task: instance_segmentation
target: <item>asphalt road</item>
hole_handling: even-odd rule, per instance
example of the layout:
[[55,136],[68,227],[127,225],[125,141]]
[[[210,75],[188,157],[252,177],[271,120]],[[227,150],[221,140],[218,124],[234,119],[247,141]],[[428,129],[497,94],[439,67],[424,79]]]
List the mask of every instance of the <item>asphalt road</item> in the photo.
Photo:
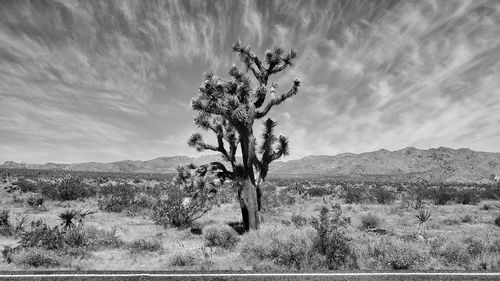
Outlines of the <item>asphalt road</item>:
[[310,281],[322,281],[326,280],[341,281],[400,281],[398,280],[413,281],[429,280],[438,281],[467,281],[471,280],[486,281],[500,281],[500,272],[491,273],[473,272],[434,272],[430,273],[420,272],[405,272],[397,273],[369,272],[353,273],[348,272],[332,273],[328,272],[320,273],[239,273],[227,272],[209,273],[205,272],[201,273],[192,272],[188,273],[180,272],[84,272],[80,273],[72,272],[30,272],[0,272],[0,280],[12,280],[14,281],[27,280],[33,281],[38,280],[77,280],[81,281],[100,280],[116,281],[121,280],[141,280],[139,281],[160,280],[184,281],[191,280],[214,280],[218,281],[229,280],[236,280],[241,281],[245,280],[256,281],[266,280],[295,281],[303,280]]

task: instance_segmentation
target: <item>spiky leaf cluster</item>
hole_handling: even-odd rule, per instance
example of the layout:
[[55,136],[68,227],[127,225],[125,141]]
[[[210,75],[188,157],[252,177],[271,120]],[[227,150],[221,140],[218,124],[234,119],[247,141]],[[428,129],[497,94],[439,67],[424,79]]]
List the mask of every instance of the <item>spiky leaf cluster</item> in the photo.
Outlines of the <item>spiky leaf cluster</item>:
[[274,133],[274,129],[278,123],[269,118],[264,121],[264,130],[262,136],[262,142],[259,148],[259,152],[261,155],[261,160],[257,159],[256,162],[261,173],[264,178],[266,176],[271,162],[289,154],[289,147],[288,138],[281,135],[277,138]]
[[[234,173],[242,167],[244,174],[250,169],[255,168],[260,171],[261,176],[266,176],[269,163],[289,153],[288,140],[285,136],[276,137],[272,132],[277,123],[269,119],[264,122],[265,129],[261,141],[257,141],[252,135],[252,127],[255,120],[265,117],[272,108],[280,104],[297,93],[301,82],[294,78],[291,89],[283,93],[275,94],[279,84],[273,82],[269,89],[267,85],[271,76],[292,66],[297,55],[294,50],[286,51],[279,46],[265,52],[264,60],[260,60],[252,51],[250,47],[244,45],[240,42],[235,42],[232,47],[233,52],[237,54],[244,66],[244,72],[234,65],[229,70],[229,80],[218,77],[212,73],[205,73],[202,78],[202,83],[199,89],[199,94],[192,99],[192,108],[199,113],[194,120],[195,124],[204,130],[213,132],[217,138],[217,144],[207,144],[201,134],[195,133],[188,141],[188,145],[198,151],[211,150],[220,152],[227,161],[231,163]],[[243,159],[248,159],[241,166],[237,163],[235,157],[237,149],[240,142],[246,151],[242,151]],[[253,85],[248,73],[252,73],[258,85]],[[257,154],[257,147],[260,154],[260,160]]]

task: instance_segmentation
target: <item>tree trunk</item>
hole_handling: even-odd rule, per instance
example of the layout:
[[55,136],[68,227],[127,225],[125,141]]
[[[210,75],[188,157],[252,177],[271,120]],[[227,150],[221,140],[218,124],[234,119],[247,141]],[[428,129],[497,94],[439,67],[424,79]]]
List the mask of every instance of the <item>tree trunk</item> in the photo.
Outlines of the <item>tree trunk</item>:
[[256,230],[259,226],[258,206],[257,199],[257,190],[255,186],[250,179],[246,179],[242,184],[241,189],[239,196],[240,207],[241,207],[243,221],[246,232],[251,229]]
[[253,141],[253,135],[251,125],[238,131],[240,132],[240,143],[242,152],[244,175],[244,180],[242,180],[238,195],[242,212],[244,226],[247,231],[251,229],[256,230],[259,226],[259,222],[257,188],[255,182],[253,167],[253,162],[255,155],[255,149]]

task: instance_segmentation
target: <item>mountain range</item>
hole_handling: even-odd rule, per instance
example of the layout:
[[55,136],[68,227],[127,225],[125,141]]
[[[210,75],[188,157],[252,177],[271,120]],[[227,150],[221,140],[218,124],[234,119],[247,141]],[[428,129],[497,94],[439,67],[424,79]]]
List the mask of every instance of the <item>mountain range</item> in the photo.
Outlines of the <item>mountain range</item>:
[[[454,149],[443,147],[424,150],[409,147],[398,151],[381,150],[359,154],[349,153],[338,154],[334,156],[322,155],[307,156],[300,159],[287,161],[276,161],[271,164],[270,175],[313,175],[372,176],[376,175],[395,178],[402,180],[409,180],[424,179],[429,181],[460,182],[491,182],[495,174],[500,176],[500,153],[478,152],[466,148]],[[21,164],[10,161],[5,162],[0,168],[20,168],[80,171],[120,172],[141,173],[173,173],[178,165],[193,163],[197,165],[216,161],[223,162],[220,156],[216,155],[193,158],[185,156],[161,157],[146,161],[134,160],[129,160],[107,163],[91,162],[67,164],[48,163],[44,164]]]

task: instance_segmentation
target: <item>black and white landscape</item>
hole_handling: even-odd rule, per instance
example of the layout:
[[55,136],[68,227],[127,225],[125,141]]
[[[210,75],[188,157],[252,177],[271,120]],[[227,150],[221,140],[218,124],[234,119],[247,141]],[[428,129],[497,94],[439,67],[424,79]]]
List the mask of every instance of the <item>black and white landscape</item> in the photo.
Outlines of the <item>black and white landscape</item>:
[[4,0],[0,2],[0,235],[1,271],[44,269],[68,270],[232,270],[265,271],[285,270],[420,271],[499,271],[500,263],[500,2],[493,0],[352,1],[174,0],[43,0],[22,1]]

